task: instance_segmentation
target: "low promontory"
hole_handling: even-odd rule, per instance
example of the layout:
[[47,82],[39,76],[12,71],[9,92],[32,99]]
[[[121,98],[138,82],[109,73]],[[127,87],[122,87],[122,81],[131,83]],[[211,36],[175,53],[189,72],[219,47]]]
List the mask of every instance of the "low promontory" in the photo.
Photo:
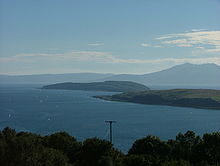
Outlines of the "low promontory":
[[113,101],[128,102],[139,103],[143,104],[160,105],[176,106],[185,107],[189,107],[207,109],[219,109],[220,111],[220,90],[200,89],[175,89],[171,90],[151,90],[139,92],[129,92],[118,94],[117,94],[110,96],[94,96],[97,98]]

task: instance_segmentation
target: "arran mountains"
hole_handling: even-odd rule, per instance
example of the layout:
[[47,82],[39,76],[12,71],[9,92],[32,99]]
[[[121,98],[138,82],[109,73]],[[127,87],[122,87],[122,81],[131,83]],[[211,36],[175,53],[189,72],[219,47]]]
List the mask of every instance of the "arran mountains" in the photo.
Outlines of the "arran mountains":
[[168,69],[148,74],[140,75],[133,75],[127,74],[115,75],[111,76],[106,80],[120,80],[133,81],[147,85],[161,85],[192,86],[219,86],[220,84],[220,66],[219,66],[215,64],[206,64],[196,65],[194,64],[186,63],[184,64],[178,65]]
[[184,64],[178,65],[161,71],[148,74],[137,75],[131,74],[112,74],[90,73],[81,73],[59,74],[53,74],[31,75],[19,75],[15,76],[7,75],[0,75],[0,83],[3,84],[23,83],[28,84],[49,84],[67,82],[89,82],[112,81],[131,81],[147,85],[164,85],[187,86],[220,86],[220,66],[213,64],[202,64],[198,65],[194,64],[186,63]]

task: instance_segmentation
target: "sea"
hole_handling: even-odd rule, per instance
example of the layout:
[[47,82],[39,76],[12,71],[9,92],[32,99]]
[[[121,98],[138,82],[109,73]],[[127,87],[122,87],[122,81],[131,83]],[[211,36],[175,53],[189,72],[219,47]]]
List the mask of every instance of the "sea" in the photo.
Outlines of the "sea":
[[[105,122],[108,120],[114,120],[117,122],[112,125],[113,133],[113,143],[116,148],[125,153],[130,149],[134,141],[148,135],[153,135],[157,136],[163,140],[174,139],[176,135],[180,132],[184,133],[189,130],[192,130],[201,136],[205,133],[216,132],[220,132],[220,110],[214,110],[190,108],[155,105],[147,105],[124,102],[106,101],[92,97],[99,95],[109,95],[116,94],[116,92],[75,91],[67,90],[44,90],[40,89],[41,85],[17,85],[0,85],[0,130],[1,130],[8,126],[17,130],[15,131],[25,131],[37,133],[42,135],[46,135],[61,131],[66,131],[80,141],[94,137],[109,140],[109,124]],[[173,87],[158,87],[152,86],[151,89],[168,89]]]

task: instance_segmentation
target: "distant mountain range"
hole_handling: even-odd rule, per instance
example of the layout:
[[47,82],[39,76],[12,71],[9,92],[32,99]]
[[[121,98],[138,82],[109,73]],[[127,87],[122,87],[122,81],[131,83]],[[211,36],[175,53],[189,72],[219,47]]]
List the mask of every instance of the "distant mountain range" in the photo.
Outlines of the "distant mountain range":
[[107,80],[134,81],[147,85],[176,85],[197,86],[199,85],[204,86],[219,86],[220,84],[220,66],[219,66],[215,64],[204,64],[198,65],[187,63],[179,65],[178,65],[168,69],[148,74],[140,75],[132,75],[128,74],[114,75],[104,79]]
[[220,86],[220,66],[211,63],[207,64],[202,64],[198,65],[194,64],[186,63],[185,64],[177,65],[168,69],[148,74],[137,75],[133,74],[112,74],[90,73],[83,73],[61,74],[53,74],[31,75],[24,75],[14,76],[4,75],[0,75],[0,83],[3,84],[49,84],[53,83],[72,82],[84,82],[107,81],[131,81],[147,85],[172,85],[179,86],[177,85],[186,86]]
[[17,75],[13,76],[9,75],[0,75],[0,83],[3,84],[51,84],[55,83],[72,82],[94,82],[94,81],[103,79],[111,77],[113,74],[86,73],[70,73],[66,74],[48,74],[30,75]]

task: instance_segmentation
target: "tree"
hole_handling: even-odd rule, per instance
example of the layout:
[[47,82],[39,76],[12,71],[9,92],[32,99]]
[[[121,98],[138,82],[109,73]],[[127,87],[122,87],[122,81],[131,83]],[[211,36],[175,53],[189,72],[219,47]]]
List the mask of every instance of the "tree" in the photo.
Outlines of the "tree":
[[171,140],[167,143],[172,147],[171,150],[171,157],[175,159],[182,159],[192,161],[196,158],[193,158],[196,156],[193,156],[198,154],[195,154],[196,147],[200,144],[202,140],[201,139],[198,135],[197,137],[196,134],[192,131],[188,131],[184,134],[180,133],[176,136],[176,140],[174,141]]
[[124,156],[123,162],[123,166],[150,166],[154,164],[155,163],[155,159],[149,156],[143,155],[129,155],[125,157]]
[[208,134],[204,134],[203,137],[203,143],[202,147],[204,155],[206,159],[209,163],[217,166],[220,165],[220,133],[214,132],[216,133]]
[[34,134],[26,132],[24,132],[16,133],[15,130],[9,128],[5,128],[0,134],[0,165],[11,166],[31,166],[29,165],[36,166],[65,166],[69,165],[68,162],[68,157],[63,154],[62,152],[51,148],[45,147],[42,143],[43,138],[39,135]]
[[113,150],[112,145],[109,141],[103,140],[96,138],[92,138],[84,141],[83,144],[80,157],[80,164],[83,166],[97,166],[101,165],[101,162],[103,162],[103,157],[111,157],[112,153]]
[[191,166],[189,162],[184,160],[170,160],[172,161],[167,161],[161,164],[161,166]]
[[53,134],[49,136],[46,136],[44,139],[45,146],[58,150],[62,152],[66,155],[67,155],[70,160],[71,163],[77,162],[76,161],[79,157],[79,153],[81,149],[81,143],[77,141],[74,137],[70,136],[68,133],[64,132],[59,132],[54,134]]
[[169,156],[170,150],[170,149],[169,145],[165,142],[160,140],[158,137],[154,136],[148,136],[146,137],[135,141],[135,142],[132,146],[128,153],[130,156],[130,154],[141,155],[149,155],[155,157],[160,157],[161,159],[165,159]]

